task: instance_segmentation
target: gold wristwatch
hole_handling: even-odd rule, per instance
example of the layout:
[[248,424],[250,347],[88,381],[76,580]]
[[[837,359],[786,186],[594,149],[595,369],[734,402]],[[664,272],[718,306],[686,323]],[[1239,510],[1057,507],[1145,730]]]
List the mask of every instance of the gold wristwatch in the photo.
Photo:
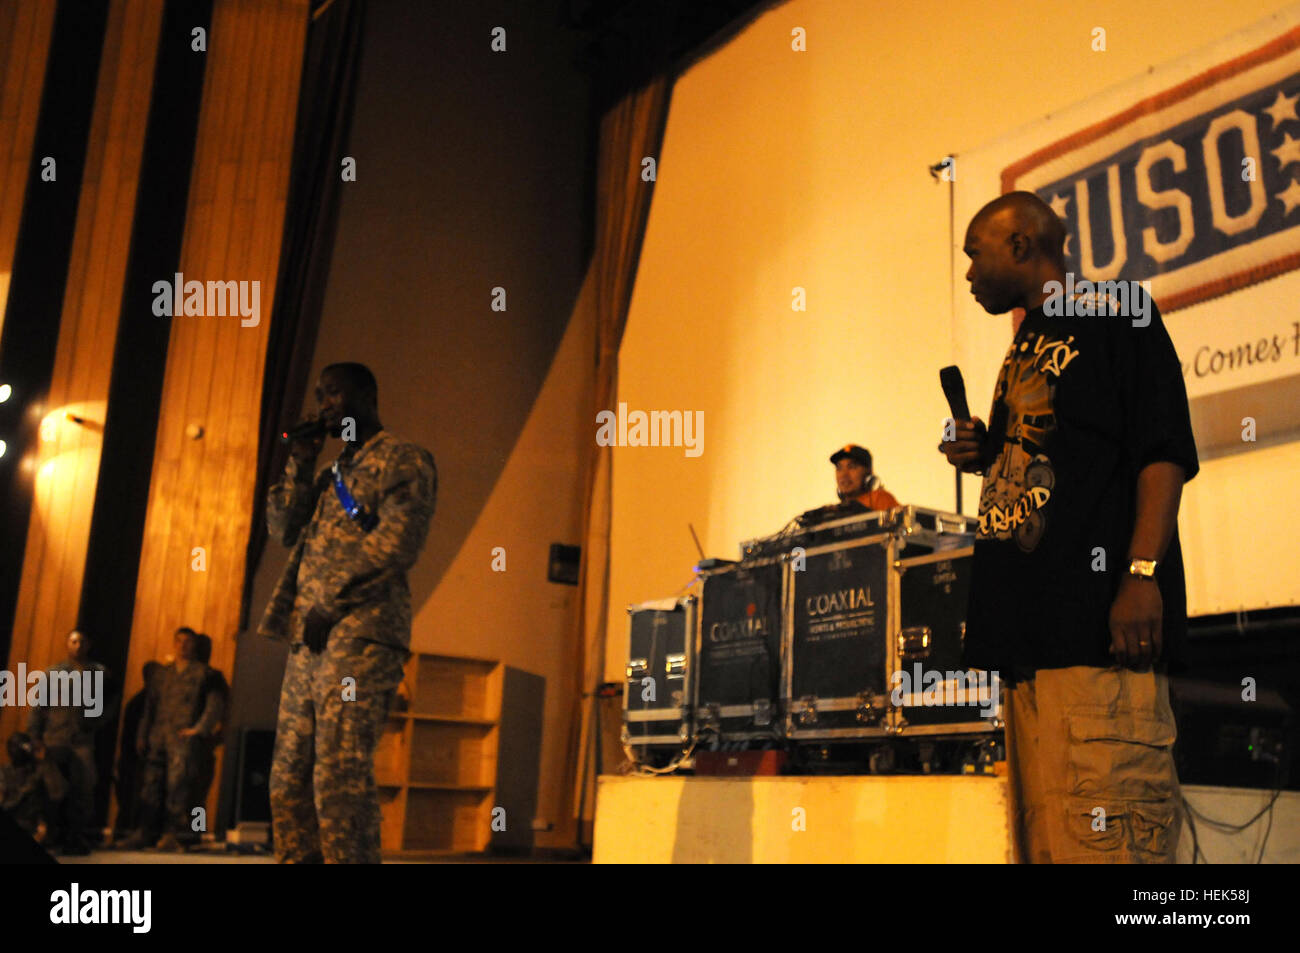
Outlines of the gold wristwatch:
[[1155,581],[1155,572],[1158,561],[1135,558],[1131,560],[1128,570],[1129,575],[1145,580]]

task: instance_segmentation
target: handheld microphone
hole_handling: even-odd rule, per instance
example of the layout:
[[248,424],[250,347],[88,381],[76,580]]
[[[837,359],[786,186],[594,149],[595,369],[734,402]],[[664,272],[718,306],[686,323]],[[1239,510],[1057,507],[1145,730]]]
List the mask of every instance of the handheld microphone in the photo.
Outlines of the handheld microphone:
[[311,439],[326,434],[326,426],[322,420],[318,419],[300,423],[280,433],[280,442],[287,443],[303,439]]
[[942,388],[953,416],[954,420],[971,420],[970,416],[963,379],[959,368],[955,364],[940,369],[940,379]]

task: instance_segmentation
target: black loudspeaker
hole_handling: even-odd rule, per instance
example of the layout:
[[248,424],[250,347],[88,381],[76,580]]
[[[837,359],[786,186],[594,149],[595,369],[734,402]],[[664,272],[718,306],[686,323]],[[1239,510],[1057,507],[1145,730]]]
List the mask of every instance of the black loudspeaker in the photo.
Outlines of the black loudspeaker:
[[270,823],[269,781],[276,731],[263,729],[246,729],[240,732],[235,804],[234,825],[244,822]]
[[0,864],[57,864],[58,862],[12,819],[6,811],[0,809]]

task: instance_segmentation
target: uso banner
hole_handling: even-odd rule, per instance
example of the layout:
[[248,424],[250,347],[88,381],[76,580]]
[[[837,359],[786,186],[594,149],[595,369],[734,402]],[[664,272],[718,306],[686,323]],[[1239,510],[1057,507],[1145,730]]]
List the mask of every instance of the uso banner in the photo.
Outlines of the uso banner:
[[[1252,449],[1263,437],[1290,438],[1300,426],[1300,130],[1300,8],[1292,8],[1207,49],[1048,118],[955,160],[958,230],[980,205],[1000,192],[1029,189],[1051,204],[1067,225],[1067,269],[1081,279],[1148,282],[1181,359],[1200,450],[1204,456]],[[961,301],[963,261],[958,286],[959,349],[972,367],[996,367],[1006,341],[975,341],[970,323],[981,313]],[[1255,421],[1257,441],[1242,440],[1243,418]]]

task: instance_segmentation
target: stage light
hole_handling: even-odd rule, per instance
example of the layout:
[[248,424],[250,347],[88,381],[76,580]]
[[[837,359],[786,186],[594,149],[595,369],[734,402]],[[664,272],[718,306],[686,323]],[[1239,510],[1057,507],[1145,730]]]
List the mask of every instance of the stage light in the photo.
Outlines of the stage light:
[[0,440],[0,457],[3,457],[7,449],[7,445],[5,441]]
[[12,389],[9,384],[0,384],[0,403],[7,401],[11,395]]

